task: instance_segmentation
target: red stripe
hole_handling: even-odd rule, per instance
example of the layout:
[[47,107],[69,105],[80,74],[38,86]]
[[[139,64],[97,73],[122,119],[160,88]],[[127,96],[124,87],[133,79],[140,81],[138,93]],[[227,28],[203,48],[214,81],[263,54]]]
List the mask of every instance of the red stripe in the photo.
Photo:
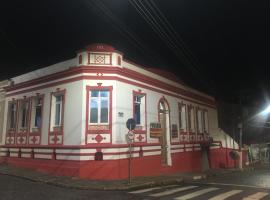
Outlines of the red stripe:
[[121,68],[113,66],[108,67],[100,66],[91,66],[91,69],[87,66],[83,66],[79,67],[74,67],[67,70],[49,75],[39,78],[28,81],[10,86],[5,89],[8,91],[12,91],[23,88],[28,87],[35,85],[62,78],[82,73],[114,73],[130,78],[149,84],[157,86],[166,90],[169,90],[173,92],[179,93],[182,95],[199,100],[203,101],[207,103],[215,105],[215,101],[211,99],[180,88],[170,85],[158,80],[134,71],[129,69]]
[[[45,88],[72,82],[82,80],[114,80],[123,82],[129,84],[134,85],[147,89],[158,92],[164,94],[172,96],[184,100],[198,104],[213,108],[216,108],[214,103],[212,104],[207,104],[192,100],[191,100],[179,95],[172,94],[168,92],[163,91],[159,89],[158,89],[145,85],[128,80],[115,76],[98,76],[100,77],[94,76],[81,76],[73,78],[72,78],[57,82],[52,83],[45,85],[32,88],[17,92],[7,94],[6,96],[10,96],[17,95],[23,93],[30,92],[38,90]],[[203,102],[205,101],[201,100],[199,100]]]

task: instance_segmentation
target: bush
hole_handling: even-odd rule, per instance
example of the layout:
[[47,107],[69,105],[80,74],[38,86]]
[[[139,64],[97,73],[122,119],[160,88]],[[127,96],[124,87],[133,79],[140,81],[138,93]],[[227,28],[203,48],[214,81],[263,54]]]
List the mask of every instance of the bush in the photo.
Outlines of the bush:
[[231,158],[231,159],[235,160],[239,159],[239,153],[236,151],[230,151],[229,154]]

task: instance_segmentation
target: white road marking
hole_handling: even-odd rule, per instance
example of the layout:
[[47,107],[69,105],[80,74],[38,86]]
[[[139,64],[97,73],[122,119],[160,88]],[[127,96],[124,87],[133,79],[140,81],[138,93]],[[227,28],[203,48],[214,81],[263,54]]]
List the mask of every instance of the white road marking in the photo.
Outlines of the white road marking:
[[248,197],[243,198],[243,200],[258,200],[263,198],[269,194],[270,193],[262,192],[258,192],[252,195],[246,196]]
[[211,198],[208,200],[223,200],[229,197],[239,193],[243,191],[241,190],[230,190],[232,191],[225,192]]
[[266,187],[258,186],[248,185],[234,184],[219,183],[212,182],[214,183],[205,183],[203,184],[215,185],[219,185],[230,186],[245,187],[253,188],[262,189],[270,189],[270,187]]
[[130,192],[129,193],[135,194],[139,193],[143,193],[148,192],[154,190],[161,189],[161,187],[153,187],[155,188],[150,188],[146,189],[138,190]]
[[182,187],[169,190],[168,190],[161,192],[149,195],[150,196],[155,197],[159,197],[169,195],[182,191],[198,187],[199,186],[185,186],[187,187]]
[[212,187],[213,188],[208,188],[204,189],[194,192],[192,192],[192,193],[181,196],[174,198],[176,200],[186,200],[199,196],[212,191],[218,190],[220,188],[216,188]]
[[140,193],[144,193],[155,190],[165,188],[175,187],[179,185],[170,185],[168,186],[160,187],[156,187],[144,189],[133,191],[128,193],[136,194]]

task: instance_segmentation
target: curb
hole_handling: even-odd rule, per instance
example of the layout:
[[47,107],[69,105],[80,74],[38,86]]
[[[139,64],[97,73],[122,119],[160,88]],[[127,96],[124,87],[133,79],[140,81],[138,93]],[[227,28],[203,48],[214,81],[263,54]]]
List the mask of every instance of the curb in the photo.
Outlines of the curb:
[[0,172],[1,175],[11,176],[14,177],[27,180],[34,182],[44,183],[44,184],[67,188],[71,189],[88,190],[100,190],[105,191],[116,190],[120,191],[138,189],[149,187],[158,186],[170,185],[175,184],[179,184],[184,182],[184,178],[179,178],[167,180],[159,181],[151,181],[142,183],[138,183],[133,185],[124,184],[116,186],[81,186],[70,184],[66,184],[58,181],[54,181],[57,180],[52,178],[53,179],[42,180],[41,178],[29,177],[16,174],[12,173],[6,173]]
[[[34,182],[38,182],[46,184],[65,188],[83,190],[95,190],[108,191],[113,190],[124,191],[139,189],[150,187],[159,186],[178,184],[185,183],[183,182],[197,181],[220,175],[231,173],[240,172],[242,172],[238,170],[225,170],[223,171],[215,172],[207,174],[207,173],[197,175],[185,176],[185,175],[177,177],[172,177],[168,179],[162,180],[151,180],[144,182],[139,183],[135,181],[134,182],[130,184],[124,183],[114,184],[112,181],[111,185],[104,185],[95,183],[94,185],[88,184],[90,185],[76,185],[76,182],[72,183],[72,179],[71,178],[70,183],[65,183],[60,180],[56,177],[46,178],[49,176],[43,175],[45,176],[30,177],[26,175],[19,175],[18,173],[1,172],[0,170],[0,174],[10,176],[27,180]],[[245,169],[244,171],[249,171]]]

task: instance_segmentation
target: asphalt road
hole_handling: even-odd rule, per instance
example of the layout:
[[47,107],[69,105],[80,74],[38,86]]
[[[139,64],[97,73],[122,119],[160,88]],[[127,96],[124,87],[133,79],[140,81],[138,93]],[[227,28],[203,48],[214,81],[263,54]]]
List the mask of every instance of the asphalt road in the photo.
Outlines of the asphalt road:
[[146,188],[130,191],[93,191],[69,189],[35,182],[19,178],[4,175],[0,175],[0,200],[58,200],[64,199],[67,200],[75,199],[82,200],[87,199],[122,200],[153,200],[157,199],[162,200],[176,199],[184,200],[188,199],[197,200],[224,200],[222,199],[231,200],[256,200],[260,199],[265,200],[270,200],[270,169],[262,169],[257,171],[238,173],[226,174],[201,181],[185,183],[180,185],[174,185],[158,187]]
[[58,187],[56,186],[48,185],[44,183],[34,182],[24,179],[14,177],[5,175],[0,175],[0,200],[119,200],[123,199],[132,200],[137,200],[141,198],[125,192],[121,191],[96,191],[78,190]]

